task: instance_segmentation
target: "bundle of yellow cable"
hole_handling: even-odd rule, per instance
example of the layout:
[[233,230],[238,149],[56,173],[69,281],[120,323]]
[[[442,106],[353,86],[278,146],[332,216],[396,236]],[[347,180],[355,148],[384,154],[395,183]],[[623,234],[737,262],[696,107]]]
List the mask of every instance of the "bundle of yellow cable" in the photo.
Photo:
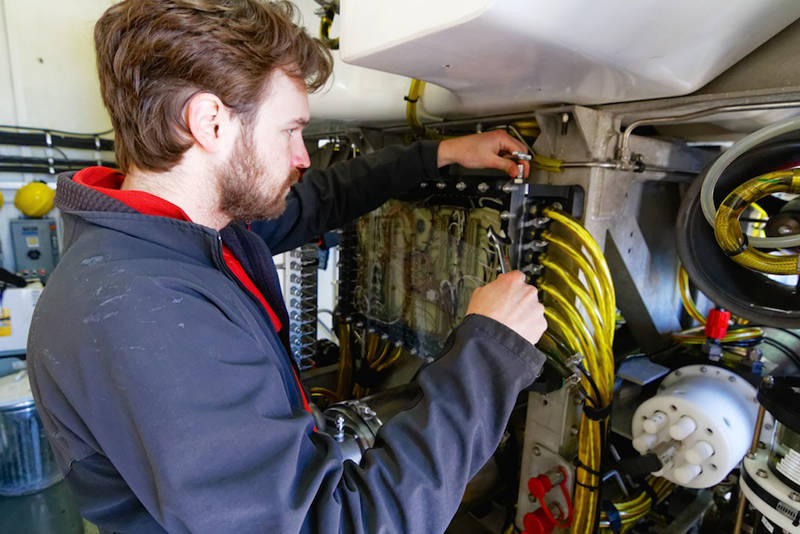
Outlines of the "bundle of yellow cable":
[[[584,391],[596,391],[595,396],[586,396],[593,408],[601,410],[609,405],[613,397],[614,363],[612,346],[616,320],[615,294],[609,270],[601,250],[587,230],[576,220],[561,210],[547,208],[542,213],[573,238],[565,239],[551,231],[544,232],[542,237],[550,243],[549,251],[541,260],[547,273],[539,285],[546,297],[546,315],[553,334],[547,339],[559,338],[574,353],[583,354],[587,375],[582,376]],[[597,421],[584,416],[581,421],[578,458],[583,466],[577,469],[574,497],[574,513],[571,532],[575,534],[593,533],[597,511],[601,466],[607,419]],[[564,287],[569,290],[569,297],[559,288]],[[566,258],[569,264],[561,264],[562,258]]]
[[[653,505],[650,494],[644,490],[627,501],[613,503],[618,512],[621,525],[621,532],[625,532],[631,526],[645,516],[651,509]],[[675,486],[665,479],[656,477],[650,477],[646,482],[653,490],[659,502],[666,498]],[[599,526],[604,530],[611,530],[611,526],[605,513],[602,513]]]

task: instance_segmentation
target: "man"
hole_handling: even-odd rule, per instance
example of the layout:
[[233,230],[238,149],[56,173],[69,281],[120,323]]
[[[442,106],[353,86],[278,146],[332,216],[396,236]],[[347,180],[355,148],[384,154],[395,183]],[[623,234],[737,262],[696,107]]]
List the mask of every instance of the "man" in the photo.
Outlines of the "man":
[[129,0],[108,9],[95,28],[101,90],[116,132],[117,159],[124,174],[98,167],[59,177],[57,199],[65,224],[63,256],[39,302],[31,326],[28,351],[31,378],[40,413],[59,462],[83,515],[106,531],[202,533],[297,532],[443,532],[455,511],[467,482],[494,452],[518,393],[538,376],[544,358],[533,346],[547,326],[535,291],[517,271],[474,292],[465,321],[453,334],[443,355],[419,374],[420,398],[415,406],[386,423],[360,465],[343,461],[336,441],[315,431],[305,395],[287,349],[287,318],[270,255],[292,248],[373,208],[451,163],[516,171],[516,165],[499,154],[525,148],[501,132],[392,148],[296,179],[309,162],[300,132],[308,120],[307,90],[321,86],[331,71],[330,55],[293,23],[291,6],[247,0]]

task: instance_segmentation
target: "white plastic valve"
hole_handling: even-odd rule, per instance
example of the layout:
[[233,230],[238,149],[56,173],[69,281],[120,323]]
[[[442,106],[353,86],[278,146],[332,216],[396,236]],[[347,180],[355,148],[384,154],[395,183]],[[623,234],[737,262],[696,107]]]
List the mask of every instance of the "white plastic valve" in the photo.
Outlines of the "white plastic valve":
[[654,434],[646,433],[638,436],[634,439],[632,444],[635,449],[641,454],[645,454],[649,451],[652,446],[656,444],[658,437]]
[[683,416],[669,428],[670,437],[676,440],[681,441],[685,439],[693,433],[697,427],[695,420],[688,416]]
[[687,484],[693,480],[702,472],[702,468],[698,465],[694,464],[685,464],[673,470],[673,475],[676,481],[680,484]]
[[668,422],[668,418],[665,412],[657,411],[643,423],[642,426],[645,431],[650,434],[657,434]]
[[685,459],[691,464],[695,464],[699,465],[714,454],[714,450],[711,444],[705,441],[699,441],[685,453]]

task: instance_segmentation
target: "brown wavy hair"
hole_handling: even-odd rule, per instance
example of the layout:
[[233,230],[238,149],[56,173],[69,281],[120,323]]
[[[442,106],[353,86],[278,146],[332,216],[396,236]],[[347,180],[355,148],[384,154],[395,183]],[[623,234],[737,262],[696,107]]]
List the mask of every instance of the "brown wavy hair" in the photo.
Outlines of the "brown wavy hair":
[[268,87],[268,76],[276,69],[282,69],[292,76],[304,81],[309,91],[317,90],[324,85],[332,70],[332,55],[320,41],[309,36],[303,28],[293,22],[297,11],[290,2],[264,2],[257,0],[126,0],[109,8],[96,23],[94,34],[101,93],[116,135],[115,146],[117,162],[124,173],[132,166],[143,170],[168,171],[194,143],[183,117],[183,109],[187,101],[198,92],[212,92],[246,124],[251,123]]

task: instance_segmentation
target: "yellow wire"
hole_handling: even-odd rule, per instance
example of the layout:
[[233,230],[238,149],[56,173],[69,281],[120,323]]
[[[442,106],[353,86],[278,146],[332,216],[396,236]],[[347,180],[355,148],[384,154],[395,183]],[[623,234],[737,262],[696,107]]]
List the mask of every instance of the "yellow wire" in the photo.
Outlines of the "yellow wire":
[[684,308],[691,317],[701,325],[705,325],[706,321],[705,317],[698,310],[691,296],[689,289],[689,283],[688,274],[682,264],[679,268],[679,285],[681,297]]

